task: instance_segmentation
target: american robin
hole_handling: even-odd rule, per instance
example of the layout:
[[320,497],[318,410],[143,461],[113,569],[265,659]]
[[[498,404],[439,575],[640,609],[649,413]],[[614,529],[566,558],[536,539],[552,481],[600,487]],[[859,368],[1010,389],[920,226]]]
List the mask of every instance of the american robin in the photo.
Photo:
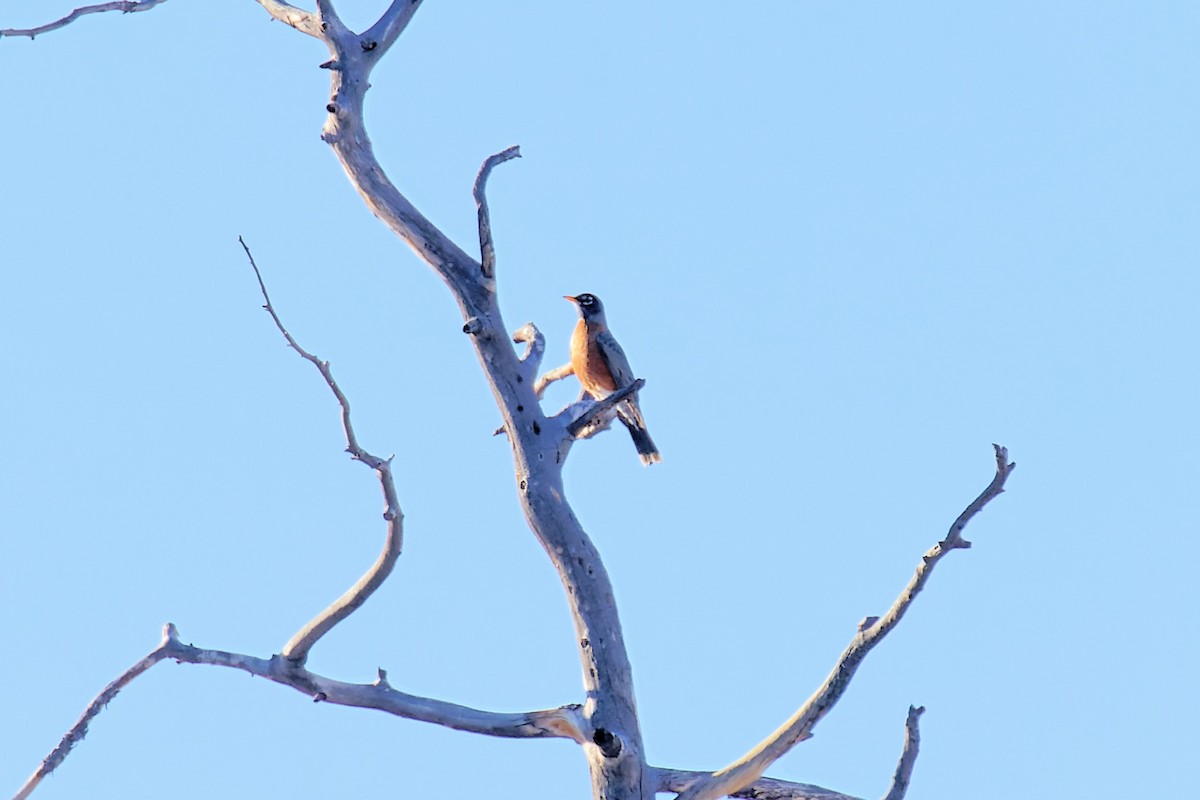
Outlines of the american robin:
[[[635,377],[624,352],[608,328],[603,306],[599,298],[592,294],[585,293],[575,296],[563,296],[578,307],[581,317],[573,333],[570,344],[571,365],[584,391],[594,399],[601,399],[633,382]],[[617,405],[617,414],[629,431],[643,464],[661,463],[662,458],[647,429],[635,395]]]

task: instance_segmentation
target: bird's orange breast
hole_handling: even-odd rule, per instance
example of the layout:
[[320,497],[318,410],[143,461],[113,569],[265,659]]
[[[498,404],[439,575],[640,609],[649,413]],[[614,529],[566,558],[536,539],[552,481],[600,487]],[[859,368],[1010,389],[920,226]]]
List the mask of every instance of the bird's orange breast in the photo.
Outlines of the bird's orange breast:
[[570,341],[570,358],[573,369],[584,390],[594,397],[601,397],[616,390],[615,382],[600,352],[596,337],[596,331],[590,330],[584,320],[580,320],[577,324]]

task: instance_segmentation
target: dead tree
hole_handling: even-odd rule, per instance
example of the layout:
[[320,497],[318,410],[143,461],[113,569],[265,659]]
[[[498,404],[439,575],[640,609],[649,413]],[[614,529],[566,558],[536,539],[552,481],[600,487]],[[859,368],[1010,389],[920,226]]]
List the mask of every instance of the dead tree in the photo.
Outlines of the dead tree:
[[[286,328],[271,302],[249,249],[244,251],[259,279],[266,309],[289,345],[317,368],[339,403],[348,452],[376,473],[385,499],[386,542],[377,560],[357,583],[301,629],[275,655],[265,658],[184,644],[173,624],[166,624],[160,645],[106,687],[15,797],[26,798],[84,736],[89,723],[126,684],[162,660],[235,668],[296,689],[318,701],[375,709],[460,730],[501,737],[561,737],[578,742],[590,768],[594,798],[645,800],[659,793],[676,793],[681,800],[707,800],[727,795],[757,798],[844,798],[842,794],[812,785],[763,778],[768,767],[806,737],[842,696],[867,653],[897,625],[943,556],[971,545],[961,535],[968,521],[1002,490],[1013,467],[1003,447],[995,446],[995,478],[952,524],[947,535],[923,556],[913,577],[883,616],[865,618],[824,682],[794,714],[748,753],[709,773],[660,768],[646,763],[628,658],[611,585],[599,553],[573,513],[563,486],[562,469],[574,443],[607,427],[617,402],[643,387],[640,380],[600,402],[582,400],[550,415],[541,408],[540,389],[561,370],[539,377],[545,339],[531,322],[510,335],[497,303],[497,273],[484,189],[493,167],[520,155],[514,146],[485,160],[473,190],[478,209],[480,257],[476,259],[443,234],[398,190],[377,161],[362,117],[371,71],[397,41],[422,0],[395,0],[370,29],[358,33],[342,23],[331,0],[319,0],[311,12],[278,0],[257,0],[267,14],[326,45],[331,58],[322,65],[332,77],[323,136],[369,209],[441,277],[460,308],[463,333],[470,338],[496,402],[512,450],[518,499],[530,528],[547,553],[562,582],[574,622],[585,693],[582,702],[522,713],[496,713],[406,693],[391,686],[383,669],[372,684],[351,684],[313,673],[305,667],[309,653],[327,632],[361,606],[389,575],[401,551],[403,521],[389,461],[367,452],[356,439],[348,402],[326,362],[304,349]],[[907,718],[905,744],[887,799],[904,796],[917,751],[920,708],[912,708]],[[3,36],[33,36],[62,27],[85,15],[108,10],[146,11],[164,0],[90,5],[35,29],[0,31]]]

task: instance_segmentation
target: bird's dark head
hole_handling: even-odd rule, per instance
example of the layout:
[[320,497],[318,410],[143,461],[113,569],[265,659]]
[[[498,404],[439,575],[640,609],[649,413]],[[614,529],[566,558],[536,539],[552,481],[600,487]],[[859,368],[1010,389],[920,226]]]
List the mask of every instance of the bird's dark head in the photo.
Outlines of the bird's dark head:
[[576,296],[564,296],[564,298],[572,302],[578,307],[582,317],[585,319],[594,318],[602,316],[604,312],[603,306],[599,298],[592,294],[588,293],[584,293]]

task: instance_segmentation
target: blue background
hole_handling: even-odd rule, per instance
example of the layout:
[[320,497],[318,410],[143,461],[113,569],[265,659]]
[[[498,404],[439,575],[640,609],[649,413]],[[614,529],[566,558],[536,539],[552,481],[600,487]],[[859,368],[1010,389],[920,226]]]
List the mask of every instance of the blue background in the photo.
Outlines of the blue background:
[[[648,758],[660,766],[712,769],[735,759],[787,717],[823,679],[865,615],[884,613],[927,550],[993,475],[992,441],[1007,445],[1019,466],[1003,494],[965,532],[976,546],[947,557],[902,625],[869,657],[835,712],[768,773],[869,797],[883,795],[899,754],[907,705],[927,705],[911,797],[1180,796],[1193,781],[1200,699],[1196,686],[1197,221],[1200,169],[1200,6],[1181,2],[935,3],[470,3],[430,0],[374,75],[366,116],[381,162],[410,199],[470,252],[476,239],[471,183],[484,156],[517,143],[525,156],[496,170],[489,186],[502,301],[510,328],[532,319],[548,336],[547,368],[563,362],[574,313],[562,294],[596,292],[645,387],[642,406],[666,462],[644,470],[620,430],[576,446],[565,471],[569,496],[612,573],[634,668]],[[581,701],[579,668],[561,587],[516,506],[509,449],[450,295],[429,269],[367,211],[319,136],[329,89],[322,45],[274,21],[253,2],[171,2],[141,15],[95,15],[33,41],[0,39],[6,94],[2,115],[0,485],[2,513],[0,784],[14,792],[106,683],[155,646],[166,620],[197,645],[269,656],[374,560],[384,533],[375,476],[346,458],[335,403],[314,369],[287,350],[265,313],[236,236],[245,235],[291,332],[334,366],[367,449],[392,454],[406,521],[406,552],[388,584],[314,650],[311,668],[339,679],[369,682],[382,665],[397,688],[484,708],[516,711]],[[235,671],[162,663],[123,692],[37,797],[416,797],[455,791],[505,798],[588,796],[586,763],[570,741],[503,741],[328,705]],[[0,26],[37,25],[69,10],[70,2],[2,2]],[[342,1],[343,18],[363,29],[388,3]],[[561,385],[546,400],[552,411],[576,391]]]

